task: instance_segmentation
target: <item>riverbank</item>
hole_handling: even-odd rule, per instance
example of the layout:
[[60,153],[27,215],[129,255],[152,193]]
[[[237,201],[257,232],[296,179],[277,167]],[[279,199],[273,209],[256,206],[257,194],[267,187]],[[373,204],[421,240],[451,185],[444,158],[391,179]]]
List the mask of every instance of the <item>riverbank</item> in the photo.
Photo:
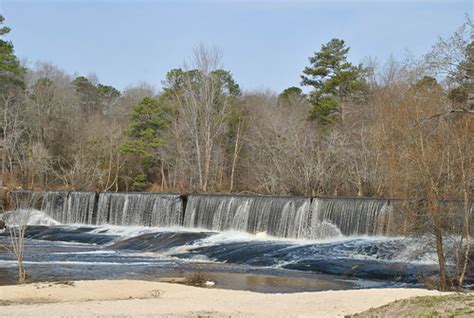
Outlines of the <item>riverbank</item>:
[[45,317],[72,316],[76,317],[105,316],[135,316],[197,317],[199,316],[228,317],[340,317],[365,311],[371,308],[382,306],[394,301],[417,296],[430,296],[443,295],[439,292],[420,289],[375,289],[311,292],[287,294],[264,294],[246,291],[211,289],[166,283],[130,280],[100,280],[96,281],[82,281],[55,283],[40,283],[16,286],[0,286],[0,317],[22,317],[26,316]]
[[396,301],[386,305],[377,308],[373,308],[367,311],[351,316],[353,318],[384,317],[402,318],[409,317],[446,317],[469,318],[474,316],[474,293],[449,293],[451,294],[440,296],[429,296],[415,297]]

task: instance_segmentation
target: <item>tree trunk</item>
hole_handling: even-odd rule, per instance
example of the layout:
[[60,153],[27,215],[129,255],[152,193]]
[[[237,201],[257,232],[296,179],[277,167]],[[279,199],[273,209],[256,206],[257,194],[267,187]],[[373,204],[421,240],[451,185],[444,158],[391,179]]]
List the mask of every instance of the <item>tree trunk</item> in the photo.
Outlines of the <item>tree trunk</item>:
[[161,167],[160,172],[161,170],[161,176],[162,180],[161,185],[162,190],[165,189],[167,190],[168,188],[167,179],[166,181],[166,176],[164,168],[164,164],[162,161],[160,165]]
[[195,142],[197,159],[198,169],[199,179],[200,189],[204,189],[203,182],[202,163],[201,160],[201,150],[199,141],[199,137],[196,133],[195,140]]
[[364,195],[363,188],[363,184],[362,179],[359,174],[358,179],[358,197],[363,197]]
[[233,192],[234,184],[235,172],[239,151],[240,153],[240,139],[241,125],[241,121],[239,121],[239,124],[237,130],[236,138],[232,163],[230,181],[230,185],[229,192],[231,193]]
[[7,103],[5,102],[3,118],[3,134],[2,149],[1,168],[0,183],[0,187],[3,187],[5,183],[4,179],[6,166],[5,167],[6,157],[6,144],[8,124],[8,118],[7,113],[8,115],[8,110]]
[[[464,201],[463,199],[464,219],[463,223],[464,231],[464,235],[466,239],[466,246],[464,251],[463,266],[459,276],[458,281],[459,288],[463,288],[465,277],[469,268],[471,250],[472,246],[471,238],[470,234],[470,223],[471,219],[469,195],[466,189],[464,189]],[[462,249],[462,245],[460,248]]]
[[23,263],[22,259],[21,261],[18,261],[18,283],[21,284],[25,284],[26,282],[27,277],[27,273],[25,268],[23,264]]
[[446,259],[445,259],[443,239],[443,232],[441,226],[439,211],[439,202],[434,203],[433,201],[431,209],[431,212],[433,220],[434,231],[436,243],[436,249],[438,258],[439,272],[439,288],[441,291],[445,291],[448,289],[447,280]]
[[207,192],[209,180],[210,170],[210,165],[212,157],[213,146],[211,140],[209,140],[206,144],[205,151],[206,151],[205,155],[204,180],[203,185],[203,189],[201,189],[205,192]]

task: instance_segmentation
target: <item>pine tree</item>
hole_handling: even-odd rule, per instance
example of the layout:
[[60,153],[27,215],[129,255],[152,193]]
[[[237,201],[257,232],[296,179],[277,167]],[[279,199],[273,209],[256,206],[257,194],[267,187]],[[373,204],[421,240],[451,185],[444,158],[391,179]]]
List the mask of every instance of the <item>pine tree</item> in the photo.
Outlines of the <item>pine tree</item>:
[[323,124],[327,124],[333,122],[338,111],[341,101],[363,88],[365,83],[363,78],[364,70],[362,65],[356,66],[347,61],[347,56],[350,48],[345,46],[345,41],[338,39],[333,39],[323,46],[319,52],[315,52],[313,56],[309,58],[310,66],[305,67],[302,77],[302,85],[311,86],[315,89],[309,95],[312,106],[311,110],[311,116],[313,119],[317,118]]
[[[14,47],[12,43],[2,38],[0,38],[0,95],[4,95],[8,93],[13,89],[18,88],[24,88],[25,84],[24,83],[23,75],[25,74],[26,69],[22,66],[17,58],[14,54]],[[10,32],[10,28],[6,26],[2,26],[4,21],[4,17],[0,14],[0,37],[4,37],[6,35]]]
[[157,153],[158,149],[163,143],[163,133],[169,123],[171,108],[160,99],[149,97],[145,97],[142,101],[132,107],[129,129],[124,133],[130,138],[120,146],[120,150],[125,153],[138,155],[141,160],[141,172],[135,178],[135,183],[134,188],[139,189],[144,188],[146,184],[146,180],[150,175],[150,170],[158,161]]

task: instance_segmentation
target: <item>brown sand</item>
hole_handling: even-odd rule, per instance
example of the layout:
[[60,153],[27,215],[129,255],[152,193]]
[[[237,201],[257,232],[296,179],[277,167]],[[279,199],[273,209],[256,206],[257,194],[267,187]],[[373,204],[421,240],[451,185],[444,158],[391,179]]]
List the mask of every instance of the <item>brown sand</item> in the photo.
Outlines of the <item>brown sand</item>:
[[17,286],[0,286],[0,317],[104,317],[196,317],[200,316],[221,317],[341,317],[384,305],[390,302],[415,296],[438,295],[443,293],[419,289],[375,289],[311,292],[288,294],[265,294],[243,291],[202,288],[158,282],[126,280],[102,280],[98,281],[79,281],[68,283],[41,283]]

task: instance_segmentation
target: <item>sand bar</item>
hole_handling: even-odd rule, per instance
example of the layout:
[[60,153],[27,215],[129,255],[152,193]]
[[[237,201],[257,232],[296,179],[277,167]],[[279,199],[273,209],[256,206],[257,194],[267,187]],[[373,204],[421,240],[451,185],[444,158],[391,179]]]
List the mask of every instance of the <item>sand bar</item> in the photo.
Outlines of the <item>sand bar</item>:
[[0,286],[0,316],[5,317],[92,317],[96,316],[105,317],[115,316],[124,317],[194,317],[206,315],[213,317],[341,317],[345,315],[361,312],[371,308],[381,306],[390,302],[415,296],[432,295],[442,295],[440,292],[421,289],[375,289],[311,292],[288,294],[265,294],[246,291],[241,291],[194,287],[177,284],[131,280],[100,280],[96,281],[76,281],[68,284],[60,283],[40,283],[17,286]]

